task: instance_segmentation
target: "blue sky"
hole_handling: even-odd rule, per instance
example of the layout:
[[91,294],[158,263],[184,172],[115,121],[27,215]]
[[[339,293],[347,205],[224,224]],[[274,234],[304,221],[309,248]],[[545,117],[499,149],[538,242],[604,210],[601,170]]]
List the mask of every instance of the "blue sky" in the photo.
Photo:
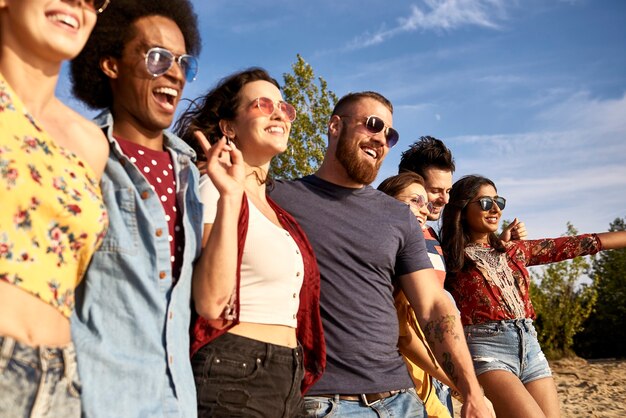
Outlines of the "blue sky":
[[[251,66],[265,67],[279,82],[300,54],[339,96],[351,91],[376,90],[394,102],[394,126],[400,133],[400,142],[389,154],[374,185],[396,172],[401,152],[423,134],[442,139],[452,149],[457,165],[455,179],[464,174],[478,173],[493,179],[508,203],[503,218],[518,217],[526,222],[531,238],[563,235],[568,220],[581,232],[603,232],[616,217],[626,217],[626,0],[341,0],[276,0],[263,2],[248,0],[193,0],[202,30],[203,43],[198,80],[186,86],[185,97],[194,98],[231,72]],[[67,97],[67,80],[61,79],[59,94],[85,115],[84,109]]]

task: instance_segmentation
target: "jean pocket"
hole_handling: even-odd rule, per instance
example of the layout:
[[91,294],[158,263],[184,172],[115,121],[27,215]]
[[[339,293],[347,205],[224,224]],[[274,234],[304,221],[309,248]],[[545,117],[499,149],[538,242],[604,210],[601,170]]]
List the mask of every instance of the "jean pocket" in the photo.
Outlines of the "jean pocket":
[[194,375],[197,375],[198,366],[201,366],[201,378],[204,380],[226,380],[231,381],[253,379],[263,366],[261,359],[259,358],[221,350],[204,350],[204,352],[200,352],[195,355],[200,358],[192,360],[192,366],[194,369]]
[[134,255],[138,250],[139,234],[139,230],[137,218],[137,208],[134,191],[130,187],[116,190],[109,190],[114,187],[107,182],[102,182],[102,192],[106,203],[109,220],[109,226],[99,251],[130,254]]
[[330,398],[316,397],[309,397],[311,398],[304,397],[304,416],[308,418],[316,418],[331,417],[335,415],[336,404],[334,400]]

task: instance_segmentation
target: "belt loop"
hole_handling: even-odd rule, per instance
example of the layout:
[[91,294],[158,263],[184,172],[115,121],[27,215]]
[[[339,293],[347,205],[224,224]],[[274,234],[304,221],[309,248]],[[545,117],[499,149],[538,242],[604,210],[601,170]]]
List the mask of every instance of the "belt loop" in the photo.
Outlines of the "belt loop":
[[0,372],[3,372],[11,358],[13,354],[15,344],[15,340],[9,337],[0,337],[1,341],[0,356]]
[[273,349],[272,344],[266,343],[265,342],[266,351],[265,366],[268,367],[273,356]]
[[68,384],[71,384],[76,374],[76,366],[75,357],[72,351],[72,345],[62,348],[63,362],[64,376],[67,380]]

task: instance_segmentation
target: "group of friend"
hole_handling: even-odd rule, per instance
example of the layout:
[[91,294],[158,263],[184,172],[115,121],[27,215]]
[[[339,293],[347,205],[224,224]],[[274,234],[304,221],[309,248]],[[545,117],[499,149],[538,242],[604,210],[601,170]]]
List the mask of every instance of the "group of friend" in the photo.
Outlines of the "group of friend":
[[[515,220],[496,236],[506,202],[490,179],[472,174],[452,183],[455,164],[449,149],[437,138],[422,137],[403,153],[398,174],[371,188],[386,155],[400,138],[393,126],[393,104],[382,95],[371,91],[345,94],[337,103],[328,122],[328,147],[317,172],[296,180],[271,180],[267,175],[272,158],[285,151],[296,110],[283,100],[279,84],[262,68],[249,68],[226,77],[184,111],[170,131],[185,84],[196,79],[201,42],[197,18],[190,0],[0,0],[0,355],[0,417],[380,417],[452,417],[451,393],[462,402],[462,417],[559,417],[559,404],[550,369],[536,338],[527,267],[626,246],[626,231],[526,241],[525,225]],[[54,96],[63,61],[69,60],[73,95],[92,109],[102,111],[92,123]],[[440,236],[426,222],[441,220]]]

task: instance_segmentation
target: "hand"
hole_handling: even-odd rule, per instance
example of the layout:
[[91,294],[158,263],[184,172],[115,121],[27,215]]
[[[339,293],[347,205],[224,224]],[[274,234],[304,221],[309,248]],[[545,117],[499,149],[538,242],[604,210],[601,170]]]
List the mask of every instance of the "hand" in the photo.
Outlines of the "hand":
[[466,418],[496,418],[496,416],[491,403],[485,396],[478,398],[474,398],[475,402],[469,398],[463,403],[461,410],[461,417]]
[[234,143],[227,144],[226,138],[223,137],[211,146],[209,142],[201,131],[196,131],[194,134],[199,142],[207,158],[206,167],[206,171],[211,180],[219,192],[221,196],[236,194],[240,195],[243,193],[245,181],[245,166],[242,154],[236,147]]
[[510,241],[511,239],[516,240],[522,240],[526,239],[527,233],[524,223],[515,218],[503,231],[500,235],[500,239],[504,241]]

